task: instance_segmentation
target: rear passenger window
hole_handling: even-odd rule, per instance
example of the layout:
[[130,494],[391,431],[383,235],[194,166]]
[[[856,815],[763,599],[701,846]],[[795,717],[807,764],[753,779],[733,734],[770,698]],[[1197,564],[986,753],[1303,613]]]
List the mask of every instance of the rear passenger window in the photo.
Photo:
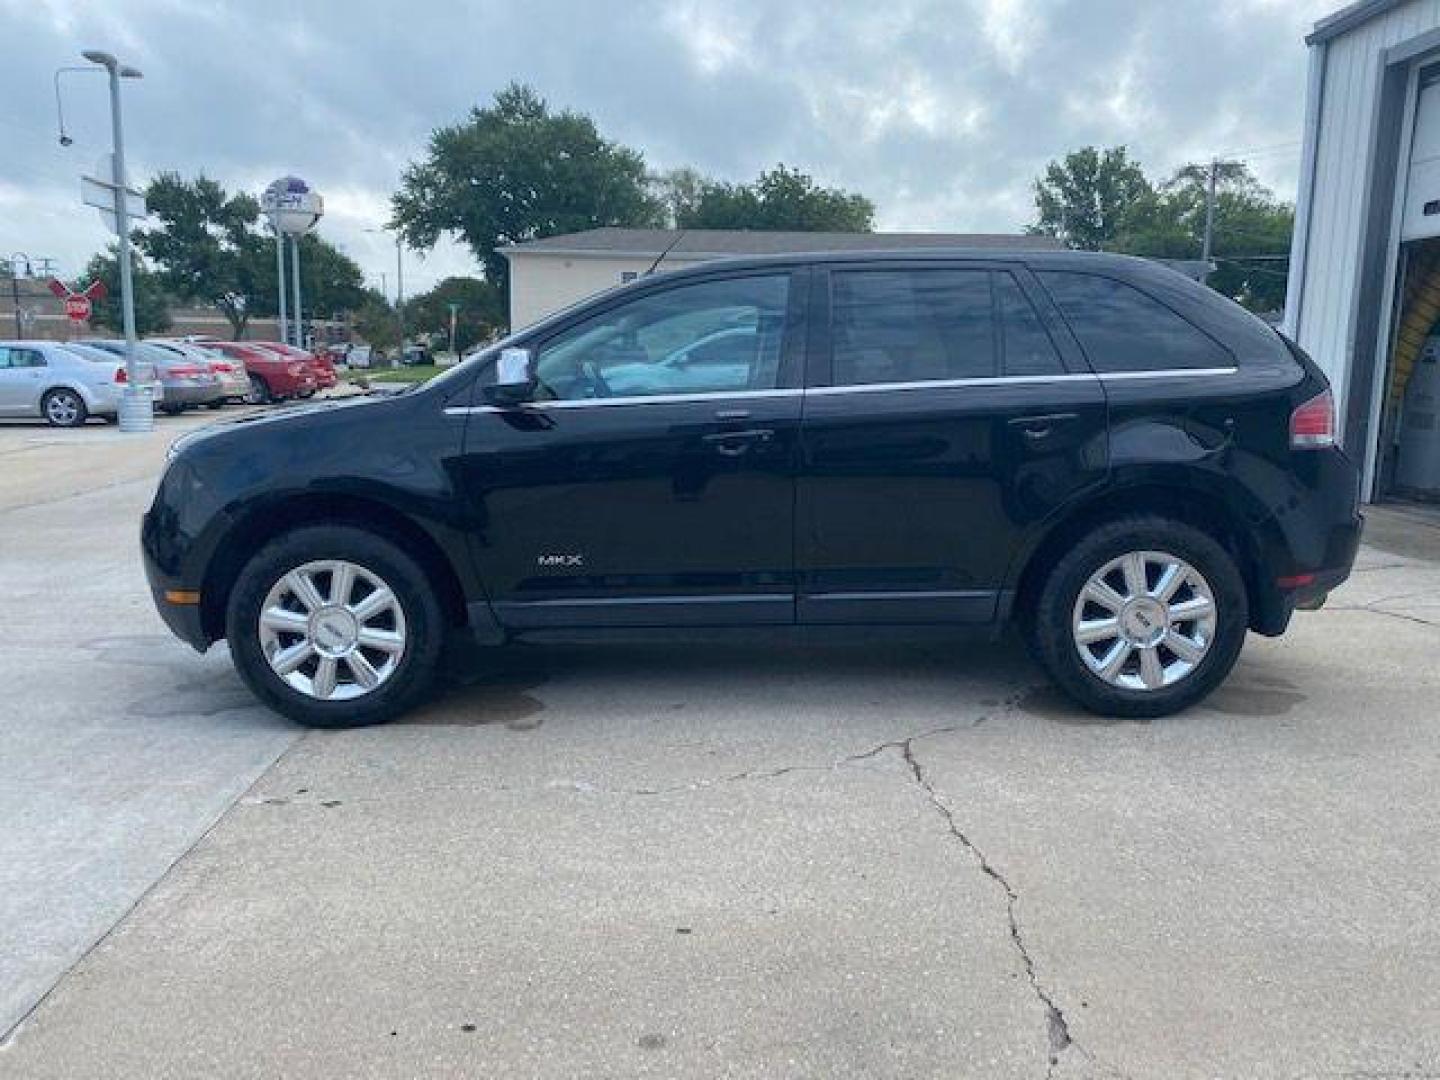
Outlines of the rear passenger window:
[[1004,374],[1008,376],[1043,376],[1063,373],[1064,369],[1060,356],[1033,307],[1015,279],[1009,273],[997,273],[994,278],[996,309],[1001,324],[1002,364]]
[[1038,275],[1056,303],[1097,372],[1131,372],[1171,369],[1224,368],[1234,366],[1234,358],[1220,344],[1163,304],[1124,282],[1091,274],[1050,271]]
[[990,273],[983,270],[920,270],[892,271],[843,271],[833,274],[832,307],[833,376],[836,386],[934,381],[994,377],[998,368]]

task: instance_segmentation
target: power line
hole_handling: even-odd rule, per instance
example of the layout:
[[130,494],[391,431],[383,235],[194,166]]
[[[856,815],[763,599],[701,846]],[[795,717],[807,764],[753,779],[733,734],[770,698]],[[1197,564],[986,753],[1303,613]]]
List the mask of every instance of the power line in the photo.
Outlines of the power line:
[[1292,140],[1287,142],[1245,150],[1228,151],[1217,156],[1221,159],[1238,159],[1259,157],[1282,153],[1297,151],[1303,146],[1303,142],[1299,140]]

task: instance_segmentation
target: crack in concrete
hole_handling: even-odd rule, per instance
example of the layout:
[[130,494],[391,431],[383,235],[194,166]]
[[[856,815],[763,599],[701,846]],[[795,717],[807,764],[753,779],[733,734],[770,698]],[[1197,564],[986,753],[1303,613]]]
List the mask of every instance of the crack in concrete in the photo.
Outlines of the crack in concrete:
[[951,808],[946,804],[927,777],[914,751],[913,740],[904,740],[898,748],[916,783],[924,792],[928,801],[944,820],[950,833],[970,854],[982,872],[996,883],[1004,893],[1010,938],[1019,956],[1032,991],[1045,1009],[1050,1052],[1046,1076],[1051,1077],[1063,1054],[1073,1046],[1080,1050],[1072,1035],[1064,1012],[1039,978],[1034,960],[1025,939],[1017,914],[1019,895],[1009,881],[961,828]]
[[1434,629],[1440,628],[1440,623],[1417,616],[1375,607],[1368,604],[1360,605],[1330,605],[1321,610],[1332,612],[1367,613],[1400,620]]

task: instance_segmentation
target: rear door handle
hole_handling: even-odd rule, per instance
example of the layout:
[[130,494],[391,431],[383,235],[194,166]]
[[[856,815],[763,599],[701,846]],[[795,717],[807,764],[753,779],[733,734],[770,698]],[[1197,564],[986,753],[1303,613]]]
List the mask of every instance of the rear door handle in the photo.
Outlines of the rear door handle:
[[1057,413],[1015,418],[1009,421],[1009,426],[1019,429],[1024,437],[1033,441],[1043,439],[1052,434],[1055,428],[1064,426],[1079,419],[1077,413]]

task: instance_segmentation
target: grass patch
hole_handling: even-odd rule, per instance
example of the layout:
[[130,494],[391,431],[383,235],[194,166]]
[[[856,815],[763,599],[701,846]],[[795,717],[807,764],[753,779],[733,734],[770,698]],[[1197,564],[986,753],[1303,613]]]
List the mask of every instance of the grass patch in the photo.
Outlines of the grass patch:
[[356,369],[351,372],[351,379],[365,378],[372,382],[393,382],[412,383],[426,380],[448,369],[435,365],[422,365],[411,367],[368,369]]

